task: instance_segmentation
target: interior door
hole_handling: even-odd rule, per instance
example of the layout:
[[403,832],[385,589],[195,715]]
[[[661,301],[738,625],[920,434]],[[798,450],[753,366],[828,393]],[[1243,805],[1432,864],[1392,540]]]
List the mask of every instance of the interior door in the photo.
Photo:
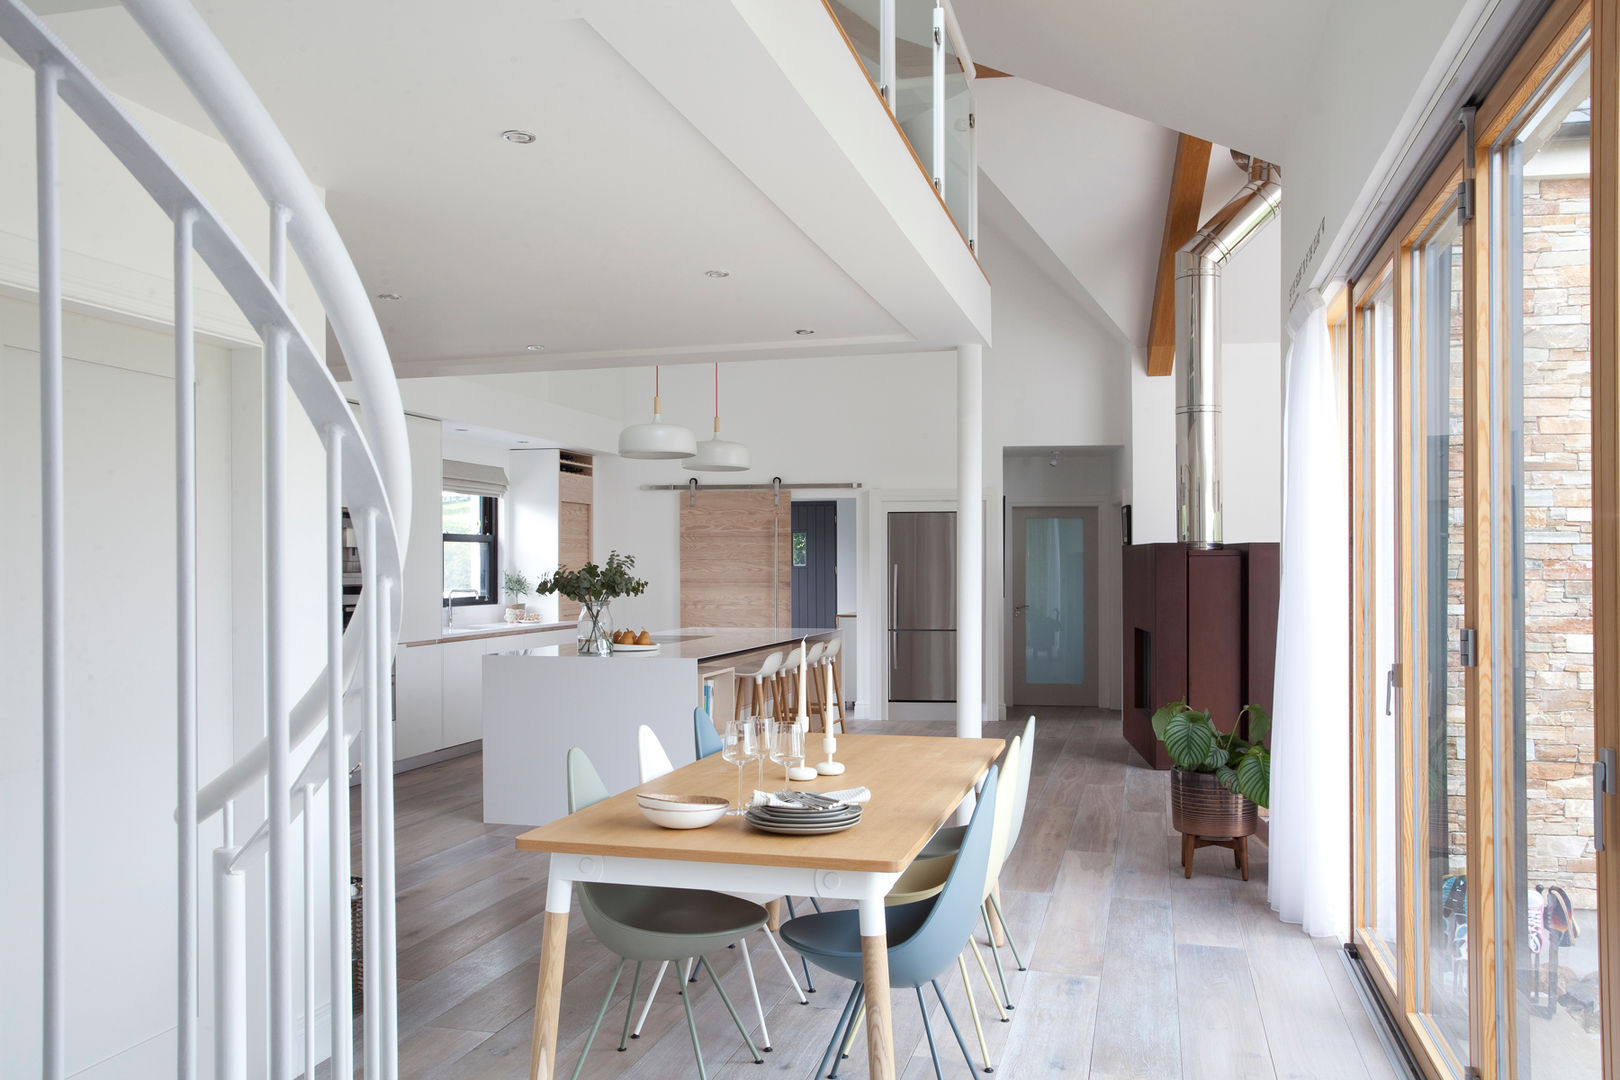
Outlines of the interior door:
[[1097,509],[1085,507],[1021,507],[1011,510],[1008,535],[1009,577],[1008,595],[1011,601],[1012,699],[1016,704],[1094,706],[1097,702]]
[[792,530],[791,553],[792,626],[805,628],[832,628],[837,612],[837,502],[830,500],[794,502],[791,511]]

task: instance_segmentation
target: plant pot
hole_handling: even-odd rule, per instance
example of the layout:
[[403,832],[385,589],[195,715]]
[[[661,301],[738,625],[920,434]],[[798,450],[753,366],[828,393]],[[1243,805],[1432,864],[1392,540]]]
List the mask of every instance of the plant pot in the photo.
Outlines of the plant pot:
[[578,654],[608,656],[613,652],[612,640],[613,626],[610,611],[610,601],[595,601],[585,600],[581,602],[581,612],[578,624]]
[[1173,826],[1184,835],[1213,838],[1232,838],[1245,837],[1257,831],[1258,807],[1248,799],[1223,787],[1213,773],[1194,772],[1176,768],[1171,772],[1171,809]]
[[523,619],[527,612],[527,604],[509,604],[505,610],[505,621],[509,623],[514,623]]

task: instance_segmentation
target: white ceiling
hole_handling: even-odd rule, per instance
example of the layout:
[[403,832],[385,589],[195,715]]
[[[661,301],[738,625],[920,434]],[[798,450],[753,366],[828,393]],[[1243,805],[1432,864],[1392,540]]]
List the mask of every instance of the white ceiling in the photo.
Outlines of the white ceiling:
[[953,0],[960,24],[978,62],[1168,127],[1277,161],[1283,150],[1304,74],[1315,55],[1331,5],[1328,0],[1024,0]]
[[[978,79],[975,89],[980,164],[984,173],[1035,231],[1125,340],[1137,345],[1145,344],[1177,135],[1166,128],[1022,78]],[[1271,225],[1234,258],[1223,278],[1222,339],[1233,342],[1275,341],[1278,331],[1280,228]],[[1223,146],[1213,149],[1201,220],[1206,220],[1247,181]]]
[[[813,328],[815,343],[905,337],[902,327],[799,230],[578,15],[589,5],[558,0],[488,0],[447,10],[432,0],[333,4],[327,0],[233,1],[202,5],[205,15],[265,102],[318,185],[370,291],[403,297],[376,307],[396,363],[525,355],[526,345],[545,345],[547,354],[712,346],[809,344],[793,331]],[[48,22],[114,91],[205,130],[209,122],[120,7],[55,14]],[[498,137],[508,127],[536,132],[534,145],[514,146]],[[724,280],[705,277],[709,268],[730,271]]]

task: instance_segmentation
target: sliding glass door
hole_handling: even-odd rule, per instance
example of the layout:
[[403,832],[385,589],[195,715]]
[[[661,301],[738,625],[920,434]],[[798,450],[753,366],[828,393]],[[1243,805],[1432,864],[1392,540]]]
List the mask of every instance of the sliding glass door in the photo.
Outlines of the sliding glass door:
[[[1355,695],[1353,714],[1353,935],[1359,954],[1425,1071],[1436,1080],[1620,1080],[1602,1002],[1614,987],[1611,868],[1597,825],[1616,816],[1603,799],[1605,749],[1620,740],[1599,699],[1620,703],[1620,620],[1604,612],[1620,605],[1620,352],[1620,192],[1620,40],[1594,45],[1589,5],[1563,0],[1551,10],[1451,153],[1446,157],[1369,272],[1351,286],[1350,331],[1353,408]],[[1604,0],[1608,26],[1620,31],[1620,0]],[[1609,82],[1593,77],[1594,64],[1609,66]],[[1609,217],[1593,204],[1610,190]],[[1618,100],[1593,102],[1599,84]],[[1594,329],[1608,313],[1609,339]]]

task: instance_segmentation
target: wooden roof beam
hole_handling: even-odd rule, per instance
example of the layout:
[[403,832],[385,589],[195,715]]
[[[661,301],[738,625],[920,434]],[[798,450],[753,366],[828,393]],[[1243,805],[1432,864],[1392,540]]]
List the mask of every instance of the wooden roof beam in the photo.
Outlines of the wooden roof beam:
[[1178,140],[1155,285],[1148,336],[1148,376],[1167,376],[1173,373],[1175,349],[1175,310],[1174,277],[1176,253],[1192,238],[1198,227],[1211,153],[1211,143],[1182,133]]

